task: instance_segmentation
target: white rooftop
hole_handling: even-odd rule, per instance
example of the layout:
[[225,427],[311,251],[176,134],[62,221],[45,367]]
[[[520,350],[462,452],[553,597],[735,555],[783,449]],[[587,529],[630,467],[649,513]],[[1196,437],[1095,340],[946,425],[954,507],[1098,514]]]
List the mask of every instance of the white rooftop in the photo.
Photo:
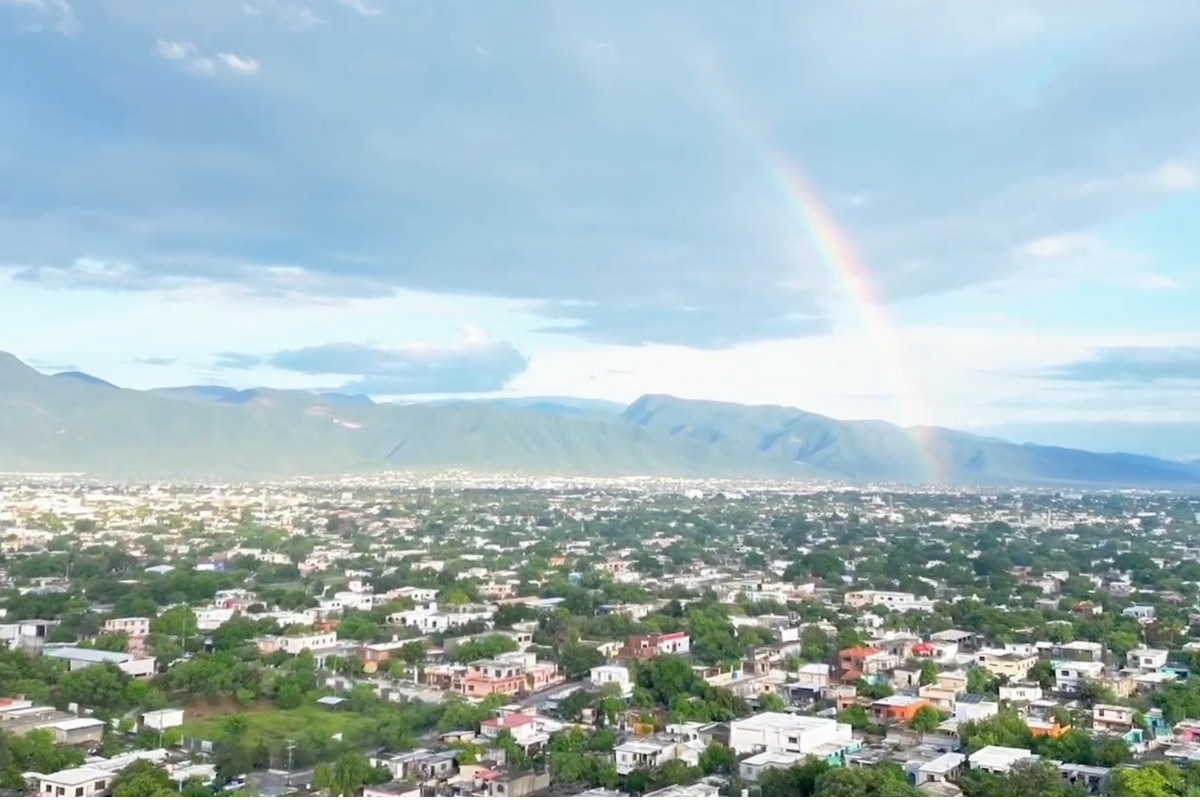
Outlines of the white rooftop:
[[780,712],[762,712],[751,717],[730,723],[740,728],[761,729],[815,730],[828,728],[837,724],[835,720],[809,716],[805,716]]

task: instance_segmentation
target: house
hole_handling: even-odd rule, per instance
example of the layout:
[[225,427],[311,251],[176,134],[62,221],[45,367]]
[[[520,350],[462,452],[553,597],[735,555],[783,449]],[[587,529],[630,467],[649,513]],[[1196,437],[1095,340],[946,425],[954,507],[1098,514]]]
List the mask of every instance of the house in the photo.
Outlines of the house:
[[115,772],[84,766],[80,766],[48,774],[26,773],[25,778],[36,781],[40,796],[59,797],[95,797],[105,795],[110,784],[116,776]]
[[690,638],[687,633],[678,632],[666,634],[630,634],[622,651],[622,655],[628,658],[643,659],[666,655],[685,654],[690,652]]
[[1156,618],[1156,611],[1153,606],[1143,605],[1132,605],[1122,610],[1122,615],[1128,617],[1132,618],[1143,624],[1148,624],[1154,622]]
[[540,691],[564,681],[554,662],[537,661],[535,653],[513,653],[494,659],[487,659],[474,662],[468,665],[464,674],[454,676],[451,680],[451,690],[473,697],[486,697],[494,695],[514,695]]
[[829,664],[809,663],[801,666],[797,672],[797,682],[807,686],[821,687],[829,685],[830,681],[830,668]]
[[1000,700],[1012,703],[1027,703],[1042,699],[1044,692],[1039,684],[1027,683],[1016,683],[999,686],[999,694]]
[[929,700],[917,696],[897,694],[874,701],[868,708],[867,712],[870,719],[878,724],[887,725],[910,721],[920,709],[930,704]]
[[632,693],[634,686],[631,679],[628,667],[621,665],[606,664],[591,668],[589,676],[591,684],[597,688],[612,685],[617,687],[622,697],[629,697]]
[[1035,757],[1031,751],[1027,749],[988,745],[973,753],[968,756],[969,768],[997,774],[1007,773],[1015,764]]
[[1055,690],[1061,693],[1077,693],[1085,683],[1099,679],[1104,674],[1104,663],[1096,661],[1066,661],[1055,665]]
[[1012,681],[1020,681],[1025,679],[1037,661],[1037,655],[1033,653],[1021,653],[1006,649],[982,648],[976,654],[976,665],[999,677],[1005,677]]
[[306,650],[313,651],[337,646],[338,640],[336,630],[327,632],[261,637],[255,640],[260,652],[264,654],[270,654],[276,652],[284,652],[290,655],[297,655]]
[[707,745],[700,738],[700,724],[686,723],[679,725],[670,725],[665,733],[625,741],[614,748],[616,770],[619,775],[626,775],[636,770],[652,770],[672,760],[679,760],[691,766],[696,766]]
[[420,783],[426,781],[446,780],[454,776],[458,770],[455,761],[457,751],[434,751],[424,748],[419,748],[410,751],[372,756],[369,760],[372,767],[386,770],[391,774],[394,781]]
[[136,657],[129,653],[115,652],[69,646],[43,650],[43,657],[60,660],[67,662],[69,672],[100,664],[112,664],[129,676],[137,678],[148,677],[155,674],[156,660],[152,657]]
[[738,776],[747,782],[756,783],[761,779],[763,772],[769,769],[785,770],[797,764],[807,760],[809,756],[798,752],[776,751],[763,751],[747,757],[741,760],[738,765]]
[[918,764],[911,774],[913,782],[916,786],[932,783],[945,783],[952,782],[958,778],[966,761],[966,756],[957,752],[949,752],[942,754],[927,762]]
[[150,634],[150,619],[142,617],[111,618],[105,622],[102,628],[103,632],[111,634],[125,633],[131,639],[142,639]]
[[141,716],[142,725],[148,728],[161,731],[176,727],[182,726],[184,719],[184,711],[180,709],[164,709],[145,712]]
[[1144,671],[1158,670],[1166,666],[1170,651],[1162,649],[1139,648],[1127,652],[1126,661],[1128,667]]
[[1103,661],[1104,655],[1104,648],[1102,644],[1080,640],[1065,644],[1056,644],[1049,642],[1038,642],[1035,646],[1039,658],[1050,660],[1086,661]]
[[999,703],[987,700],[982,695],[964,695],[954,703],[954,719],[960,723],[984,720],[999,714]]
[[843,599],[844,605],[854,608],[881,606],[887,607],[890,611],[901,612],[909,610],[932,611],[936,603],[926,598],[917,598],[913,593],[869,590],[847,592]]
[[1106,704],[1096,704],[1092,710],[1093,729],[1098,733],[1113,733],[1119,735],[1126,733],[1134,726],[1134,717],[1136,713],[1136,709],[1128,707]]
[[105,730],[105,721],[89,717],[78,717],[54,722],[44,727],[53,732],[56,744],[72,746],[81,745],[101,741]]
[[511,713],[503,716],[483,721],[480,726],[482,736],[495,739],[503,732],[509,733],[517,744],[530,754],[540,749],[549,741],[549,734],[542,731],[536,717],[518,713]]
[[838,654],[838,675],[840,680],[847,683],[851,683],[861,678],[888,671],[895,668],[898,662],[895,656],[876,648],[862,646],[843,649]]
[[850,726],[830,718],[805,716],[776,712],[763,712],[751,717],[729,723],[729,747],[739,754],[751,754],[761,752],[792,752],[828,760],[832,763],[840,763],[846,755],[861,749],[861,742],[855,739]]
[[385,784],[364,787],[362,797],[404,798],[417,798],[422,797],[422,791],[420,786],[393,781]]
[[694,784],[684,785],[675,784],[644,793],[643,797],[719,797],[719,791],[717,786],[707,783],[699,782]]
[[929,642],[935,646],[947,644],[952,644],[956,646],[956,652],[970,653],[974,650],[979,637],[974,633],[958,629],[949,629],[932,634],[929,638]]

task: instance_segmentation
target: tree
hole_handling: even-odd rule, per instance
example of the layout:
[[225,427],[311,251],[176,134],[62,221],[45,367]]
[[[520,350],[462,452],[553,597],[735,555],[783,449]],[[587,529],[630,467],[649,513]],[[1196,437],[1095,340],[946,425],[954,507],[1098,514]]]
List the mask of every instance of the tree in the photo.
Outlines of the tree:
[[920,687],[937,683],[939,670],[933,661],[927,659],[922,662],[920,672],[919,683]]
[[880,797],[897,796],[902,797],[925,796],[924,792],[908,783],[906,776],[898,766],[890,764],[860,768],[852,767],[835,767],[821,774],[816,780],[814,796],[823,797]]
[[960,784],[967,796],[980,797],[1033,797],[1084,796],[1083,789],[1064,780],[1053,763],[1041,759],[1033,758],[1014,764],[1007,773],[996,774],[973,770],[966,773],[961,780]]
[[168,796],[176,796],[167,772],[164,768],[144,760],[137,760],[118,774],[113,780],[110,789],[111,796],[145,797]]
[[762,712],[783,712],[787,709],[784,702],[777,694],[771,693],[763,693],[758,696],[759,705]]
[[1108,796],[1121,797],[1147,797],[1200,796],[1200,786],[1189,785],[1183,771],[1178,767],[1168,762],[1155,762],[1138,767],[1123,767],[1115,769],[1110,777],[1110,784],[1107,792]]
[[851,725],[855,730],[861,730],[867,727],[870,723],[866,710],[861,705],[852,705],[837,714],[837,720],[843,723]]
[[924,733],[930,733],[937,729],[942,722],[942,716],[936,707],[930,705],[926,705],[917,710],[909,722],[909,727],[913,730]]
[[373,771],[366,757],[359,753],[345,753],[332,766],[322,765],[325,769],[314,770],[313,788],[327,791],[334,796],[352,796],[358,793],[371,777]]
[[726,775],[731,775],[736,772],[738,761],[736,752],[718,742],[712,741],[706,748],[699,758],[699,768],[707,775],[719,774]]

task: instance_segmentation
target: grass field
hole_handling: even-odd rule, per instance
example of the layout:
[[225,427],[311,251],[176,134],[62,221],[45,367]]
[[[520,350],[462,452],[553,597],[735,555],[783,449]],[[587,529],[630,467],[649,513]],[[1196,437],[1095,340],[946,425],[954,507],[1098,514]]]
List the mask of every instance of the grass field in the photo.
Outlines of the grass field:
[[[240,708],[232,702],[189,706],[181,732],[183,736],[216,741],[224,737],[231,727],[239,727],[244,733],[244,741],[274,743],[302,737],[310,741],[329,740],[340,732],[346,742],[362,740],[378,722],[365,715],[307,705],[294,709],[277,709],[264,701]],[[230,720],[236,717],[242,722],[230,724]]]

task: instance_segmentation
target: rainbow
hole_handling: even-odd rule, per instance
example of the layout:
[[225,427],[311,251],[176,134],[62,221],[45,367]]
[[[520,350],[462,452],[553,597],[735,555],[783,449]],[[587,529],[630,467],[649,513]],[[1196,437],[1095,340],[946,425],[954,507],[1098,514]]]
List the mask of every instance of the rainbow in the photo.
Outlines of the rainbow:
[[771,138],[754,121],[754,115],[739,99],[718,64],[711,47],[697,48],[697,66],[721,115],[761,158],[772,184],[780,193],[790,213],[803,228],[808,240],[824,265],[828,268],[841,295],[853,309],[898,404],[897,413],[918,452],[925,482],[941,483],[940,460],[933,445],[930,428],[920,426],[929,417],[918,382],[914,380],[898,334],[887,315],[885,304],[868,270],[859,257],[848,234],[828,209],[819,194],[788,155],[772,145]]
[[832,272],[840,292],[854,310],[897,401],[899,415],[920,456],[925,480],[932,483],[939,482],[938,459],[931,446],[928,429],[919,424],[926,416],[918,382],[910,379],[911,373],[900,339],[886,313],[885,305],[848,235],[821,201],[820,197],[790,160],[776,152],[769,160],[771,178],[785,199],[791,212],[804,228],[808,238],[821,260]]

